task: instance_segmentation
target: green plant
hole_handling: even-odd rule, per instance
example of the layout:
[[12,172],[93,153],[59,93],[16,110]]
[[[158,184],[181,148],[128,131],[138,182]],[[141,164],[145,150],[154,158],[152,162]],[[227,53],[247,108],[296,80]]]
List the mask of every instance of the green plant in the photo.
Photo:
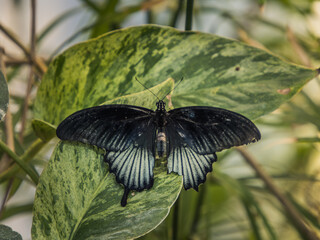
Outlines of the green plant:
[[[235,165],[237,169],[246,168],[231,150],[219,154],[219,163],[213,165],[214,170],[198,193],[193,191],[181,192],[181,177],[156,171],[155,188],[131,196],[127,207],[123,208],[119,206],[122,190],[102,160],[102,153],[99,149],[80,144],[58,142],[48,164],[43,162],[38,153],[51,141],[56,142],[55,127],[67,116],[77,110],[99,104],[128,103],[153,108],[156,99],[135,80],[135,75],[149,88],[160,97],[174,87],[174,82],[183,76],[185,80],[174,91],[168,100],[175,107],[190,105],[205,105],[223,107],[243,114],[253,119],[266,115],[258,120],[263,130],[263,138],[272,140],[272,133],[279,131],[290,131],[290,124],[311,123],[318,127],[317,115],[319,107],[306,92],[301,94],[280,109],[282,114],[278,116],[268,114],[299,92],[304,85],[319,74],[319,70],[290,64],[269,53],[249,46],[240,42],[204,33],[181,32],[171,28],[150,25],[117,30],[88,41],[75,45],[56,57],[47,67],[35,54],[35,49],[28,50],[8,31],[1,25],[1,30],[7,33],[23,50],[33,66],[30,79],[36,74],[42,77],[36,98],[31,109],[34,120],[30,122],[25,117],[23,99],[13,99],[19,104],[22,110],[12,116],[14,125],[21,119],[25,118],[26,130],[14,142],[14,146],[1,142],[1,154],[7,153],[13,161],[0,175],[1,183],[7,184],[4,202],[15,195],[22,181],[32,180],[37,189],[35,202],[11,208],[1,208],[2,219],[34,207],[33,239],[49,238],[58,239],[135,238],[150,232],[142,238],[153,239],[217,238],[246,239],[281,239],[283,232],[279,226],[285,226],[286,215],[296,231],[292,231],[295,238],[299,232],[301,238],[316,239],[315,229],[319,229],[319,222],[314,211],[286,193],[296,190],[294,182],[306,181],[310,189],[318,180],[316,176],[309,176],[302,170],[299,176],[297,170],[307,166],[297,159],[308,159],[315,150],[311,147],[319,141],[318,137],[303,138],[293,135],[297,142],[308,141],[313,144],[291,145],[290,151],[296,153],[285,169],[267,169],[271,177],[256,164],[256,160],[243,149],[237,150],[251,167],[249,173],[230,170],[230,164]],[[95,22],[86,28],[94,36],[119,27],[124,18],[119,12],[125,12],[116,8],[118,1],[106,1],[100,11],[96,2],[82,1],[97,13]],[[206,7],[206,11],[215,11],[230,19],[247,42],[254,42],[247,27],[227,10]],[[271,163],[269,154],[260,155],[265,141],[251,148],[255,155]],[[75,13],[71,11],[58,18],[39,38],[33,37],[34,45],[65,17]],[[172,25],[176,25],[176,16],[181,14],[183,4],[181,0],[173,12]],[[280,27],[256,16],[247,16],[255,21],[271,26]],[[43,164],[47,166],[39,179],[34,167]],[[8,80],[12,79],[20,68],[8,72]],[[286,184],[279,189],[274,182],[282,181]],[[102,28],[106,15],[112,18]],[[2,132],[8,131],[8,124],[2,124]],[[299,63],[291,54],[283,56]],[[198,3],[194,9],[201,12],[202,5]],[[6,100],[4,100],[0,109],[5,111]],[[154,17],[150,6],[149,21]],[[301,98],[306,107],[300,108]],[[173,211],[166,217],[175,201]],[[304,49],[309,49],[305,41]],[[141,3],[136,6],[147,6]],[[192,19],[189,12],[188,19]]]

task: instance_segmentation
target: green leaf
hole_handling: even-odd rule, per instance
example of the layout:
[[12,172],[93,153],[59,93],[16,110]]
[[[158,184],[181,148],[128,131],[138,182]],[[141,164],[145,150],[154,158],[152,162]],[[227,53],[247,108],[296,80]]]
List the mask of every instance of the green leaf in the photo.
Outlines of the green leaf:
[[250,208],[251,206],[247,204],[244,200],[242,200],[243,206],[246,212],[252,228],[252,233],[254,237],[253,239],[262,240],[262,239],[261,235],[260,230],[257,224],[257,220],[254,211]]
[[302,205],[297,201],[295,200],[291,194],[287,194],[287,195],[290,200],[301,214],[315,227],[318,229],[320,229],[320,223],[318,217],[313,212],[312,214],[312,210],[307,208]]
[[70,48],[56,58],[51,64],[40,85],[35,103],[35,117],[55,125],[72,113],[83,108],[94,106],[123,95],[139,92],[144,88],[133,78],[137,77],[147,87],[152,87],[171,77],[176,80],[184,77],[183,81],[175,90],[172,96],[173,107],[180,107],[190,105],[205,105],[226,108],[240,113],[253,119],[273,111],[299,91],[307,82],[319,73],[315,70],[309,69],[288,63],[269,53],[234,40],[224,38],[211,34],[195,32],[182,32],[172,28],[152,25],[146,25],[114,31],[95,39],[78,44]]
[[174,174],[167,174],[164,170],[156,169],[154,186],[149,190],[129,195],[127,207],[121,207],[120,202],[123,192],[123,187],[117,183],[113,174],[109,173],[107,165],[103,161],[103,156],[93,147],[82,144],[74,144],[67,142],[60,142],[57,146],[48,165],[42,174],[37,188],[34,206],[34,215],[32,229],[32,239],[122,239],[135,238],[150,231],[160,224],[168,214],[171,206],[177,198],[182,185],[182,178]]
[[9,97],[8,88],[6,80],[2,72],[0,70],[0,122],[3,119],[6,113],[8,107]]
[[3,240],[22,240],[22,238],[20,234],[12,230],[10,227],[0,224],[0,239]]
[[[60,55],[52,62],[39,87],[34,107],[36,118],[57,126],[66,117],[77,110],[106,103],[126,103],[152,108],[157,100],[145,88],[151,88],[160,99],[168,93],[167,89],[172,89],[173,81],[163,82],[170,77],[176,80],[184,79],[175,90],[170,98],[174,107],[193,105],[205,105],[225,108],[241,113],[250,118],[256,118],[274,110],[300,90],[304,84],[317,75],[318,71],[287,63],[269,53],[246,45],[237,41],[199,32],[182,32],[172,28],[149,25],[133,27],[111,32],[98,38],[75,45]],[[74,239],[80,236],[96,238],[131,238],[139,236],[151,230],[164,219],[181,188],[181,178],[170,180],[173,175],[162,172],[155,175],[155,185],[151,190],[136,194],[134,198],[130,199],[127,207],[121,208],[119,203],[123,189],[115,183],[113,175],[107,174],[105,166],[102,162],[102,156],[88,146],[60,144],[40,180],[35,203],[35,214],[33,226],[33,236],[40,239],[49,236]],[[149,210],[155,202],[164,212]],[[114,235],[114,228],[120,235]],[[136,81],[136,76],[143,85]],[[269,225],[264,220],[263,225]]]
[[145,107],[149,108],[153,108],[158,100],[155,96],[164,96],[172,91],[174,87],[174,79],[170,78],[156,86],[138,93],[131,94],[119,97],[105,102],[103,105],[112,104],[127,104]]
[[260,234],[259,225],[257,225],[257,219],[261,218],[261,224],[263,224],[265,229],[269,236],[269,239],[276,240],[277,238],[272,226],[269,221],[267,216],[264,212],[260,205],[256,200],[255,197],[250,191],[247,186],[240,181],[232,178],[226,174],[216,171],[215,176],[222,184],[232,192],[237,194],[241,201],[246,212],[252,228],[253,233],[256,239],[262,239]]
[[32,127],[35,133],[39,138],[45,142],[47,142],[51,140],[55,135],[56,137],[56,127],[51,124],[41,120],[37,119],[33,119],[32,122]]

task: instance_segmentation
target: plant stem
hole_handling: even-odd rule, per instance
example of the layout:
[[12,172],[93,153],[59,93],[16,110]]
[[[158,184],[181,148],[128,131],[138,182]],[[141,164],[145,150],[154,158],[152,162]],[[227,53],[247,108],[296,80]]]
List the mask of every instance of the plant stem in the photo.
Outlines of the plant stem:
[[22,116],[21,125],[21,129],[19,135],[19,139],[20,143],[23,143],[23,136],[25,128],[27,117],[29,103],[30,95],[32,88],[34,78],[33,61],[34,63],[35,53],[35,43],[36,39],[35,35],[36,29],[36,0],[31,0],[31,29],[30,50],[30,56],[31,62],[29,75],[26,93],[26,96],[24,102]]
[[146,10],[146,20],[147,24],[152,24],[154,21],[154,16],[151,8],[152,6],[152,0],[145,0],[141,5],[141,9]]
[[8,148],[8,147],[4,142],[0,140],[0,149],[1,149],[11,157],[26,173],[32,180],[37,186],[39,178],[39,177],[38,173],[33,170],[28,164],[23,161],[22,160],[21,158]]
[[33,203],[29,204],[27,204],[19,206],[16,206],[6,207],[3,212],[1,218],[0,216],[0,221],[4,221],[3,220],[8,218],[17,214],[20,214],[26,212],[31,212],[33,209]]
[[0,209],[0,220],[2,216],[5,209],[5,205],[7,201],[9,194],[13,181],[13,179],[10,179],[10,181],[8,183],[4,198],[3,197],[2,203]]
[[186,18],[185,29],[187,31],[192,30],[192,24],[193,12],[193,8],[194,0],[187,0]]
[[48,143],[46,142],[45,142],[41,139],[39,138],[33,142],[31,146],[27,149],[21,157],[21,159],[25,162],[29,162],[44,146]]
[[193,219],[193,222],[191,227],[191,231],[189,235],[191,236],[195,234],[197,229],[198,223],[200,218],[201,208],[203,204],[204,198],[206,194],[206,185],[203,185],[200,191],[199,192],[196,205],[195,211]]
[[25,59],[10,59],[5,61],[6,66],[14,66],[18,65],[18,66],[22,65],[29,64],[29,61]]
[[178,6],[175,12],[174,13],[173,17],[170,24],[171,27],[176,27],[178,19],[182,11],[183,5],[184,0],[177,0],[178,2]]
[[[32,144],[20,158],[23,162],[28,163],[46,144],[47,143],[41,140],[42,139],[37,139],[36,141],[32,143]],[[10,178],[16,173],[20,170],[19,166],[14,165],[12,166],[4,172],[0,174],[0,183]]]
[[46,65],[41,58],[37,58],[31,59],[30,54],[30,52],[28,48],[24,46],[24,45],[15,35],[15,34],[5,27],[0,23],[0,30],[13,42],[23,51],[27,58],[31,61],[33,61],[33,64],[37,66],[37,67],[41,72],[42,74],[46,72],[47,71],[47,67]]
[[278,200],[286,211],[290,218],[290,219],[298,230],[301,235],[304,236],[304,239],[313,240],[320,240],[317,236],[310,228],[303,219],[293,205],[286,197],[276,186],[273,182],[271,178],[264,171],[259,165],[255,159],[242,147],[238,147],[237,150],[243,157],[247,162],[255,171],[256,173],[264,183],[269,190]]
[[180,198],[179,196],[174,206],[173,219],[172,225],[173,229],[172,228],[173,233],[172,234],[172,238],[173,240],[177,240],[178,238],[179,217],[179,203]]
[[316,138],[297,138],[296,140],[297,142],[306,143],[313,143],[320,142],[320,138],[314,137]]
[[147,24],[152,24],[154,21],[154,16],[152,10],[148,9],[150,10],[147,10],[146,14],[147,14],[146,18]]

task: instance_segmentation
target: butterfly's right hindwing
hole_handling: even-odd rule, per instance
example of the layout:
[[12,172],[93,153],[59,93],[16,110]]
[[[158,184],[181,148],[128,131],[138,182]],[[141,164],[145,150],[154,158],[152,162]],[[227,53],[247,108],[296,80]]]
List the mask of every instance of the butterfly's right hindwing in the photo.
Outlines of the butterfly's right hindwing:
[[76,141],[93,145],[106,150],[105,161],[109,163],[110,171],[114,173],[118,182],[123,184],[126,189],[140,191],[144,189],[149,189],[153,184],[154,150],[154,142],[156,127],[152,120],[152,115],[153,111],[148,109],[133,106],[123,105],[105,105],[86,109],[79,111],[66,118],[57,128],[57,136],[63,140]]
[[105,160],[109,163],[111,172],[115,173],[117,182],[121,183],[127,188],[131,190],[135,190],[140,191],[151,188],[153,184],[153,171],[155,159],[155,144],[154,140],[156,131],[152,119],[147,120],[143,119],[135,123],[140,125],[136,127],[137,132],[128,147],[122,150],[108,151],[105,156]]

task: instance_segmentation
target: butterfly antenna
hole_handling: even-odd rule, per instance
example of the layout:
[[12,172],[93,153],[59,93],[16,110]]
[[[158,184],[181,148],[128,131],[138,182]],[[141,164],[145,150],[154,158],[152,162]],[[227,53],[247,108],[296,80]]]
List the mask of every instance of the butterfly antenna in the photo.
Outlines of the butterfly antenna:
[[137,77],[135,77],[136,81],[137,81],[147,90],[151,93],[160,101],[160,100],[157,95],[156,95],[148,88],[137,79]]
[[182,77],[172,90],[165,95],[161,100],[162,100],[168,95],[172,93],[178,86],[182,81],[183,79],[183,77]]

